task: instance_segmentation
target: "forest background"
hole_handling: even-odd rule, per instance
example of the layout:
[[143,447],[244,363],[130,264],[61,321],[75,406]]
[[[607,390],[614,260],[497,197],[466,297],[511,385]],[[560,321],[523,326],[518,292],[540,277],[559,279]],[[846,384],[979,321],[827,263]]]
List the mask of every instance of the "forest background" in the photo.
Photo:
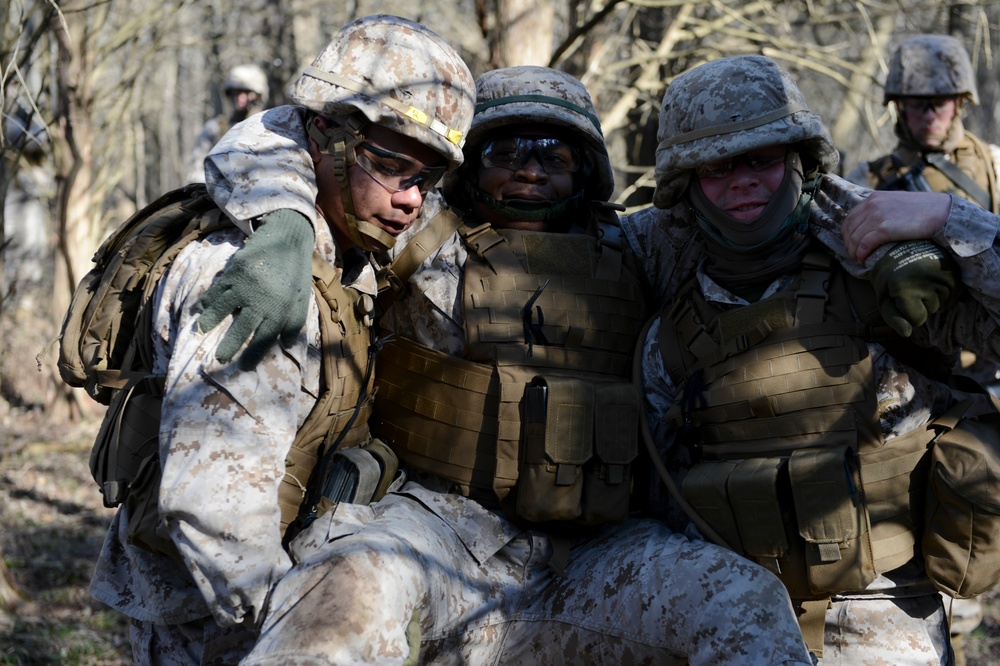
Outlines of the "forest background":
[[[104,407],[62,384],[55,367],[59,327],[74,287],[89,268],[99,241],[134,211],[183,183],[184,162],[205,119],[230,112],[220,87],[230,67],[251,62],[262,67],[270,78],[270,105],[286,104],[288,87],[342,24],[369,13],[395,14],[423,22],[458,48],[476,74],[501,66],[532,64],[550,65],[581,78],[593,96],[611,152],[616,178],[615,200],[633,209],[651,202],[657,116],[664,89],[677,74],[708,60],[735,54],[765,54],[781,62],[798,81],[811,108],[822,116],[843,156],[843,172],[894,147],[894,117],[882,103],[882,85],[892,51],[906,36],[928,32],[952,34],[967,44],[977,75],[980,105],[967,108],[966,127],[985,140],[998,143],[997,111],[1000,106],[1000,2],[909,0],[401,0],[1,0],[0,5],[0,104],[4,130],[0,139],[0,431],[0,663],[117,663],[124,641],[122,624],[85,597],[86,578],[109,515],[86,474],[86,454]],[[987,655],[997,632],[992,607],[980,633]]]

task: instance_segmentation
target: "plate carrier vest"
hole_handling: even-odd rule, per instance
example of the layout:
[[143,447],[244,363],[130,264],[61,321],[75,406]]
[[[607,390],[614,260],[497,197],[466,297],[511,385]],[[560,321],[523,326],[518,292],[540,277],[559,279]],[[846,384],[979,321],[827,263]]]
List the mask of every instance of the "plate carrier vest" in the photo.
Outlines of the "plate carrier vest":
[[637,278],[624,266],[621,246],[589,235],[497,230],[486,224],[473,228],[463,225],[459,231],[470,250],[464,269],[463,305],[466,342],[465,358],[457,358],[399,337],[381,350],[372,428],[412,469],[429,472],[454,482],[461,493],[492,507],[502,505],[509,513],[534,522],[569,521],[591,524],[624,518],[631,484],[629,466],[638,451],[639,394],[628,379],[635,340],[646,315]]
[[748,306],[729,308],[707,301],[692,281],[662,319],[659,342],[665,365],[681,397],[665,418],[678,429],[679,441],[695,447],[699,458],[682,483],[685,498],[734,550],[770,569],[784,582],[794,601],[825,599],[834,594],[863,590],[877,575],[899,567],[914,557],[926,486],[927,450],[936,432],[930,427],[884,442],[878,418],[872,363],[867,344],[874,332],[852,308],[853,294],[864,284],[847,276],[825,252],[806,255],[796,287]]
[[[973,180],[983,193],[978,197],[963,189],[960,184],[932,164],[924,164],[921,174],[932,191],[952,194],[969,200],[994,213],[1000,213],[1000,198],[998,194],[998,185],[991,150],[987,144],[966,131],[963,138],[951,156],[950,162]],[[869,175],[873,189],[901,189],[894,183],[900,183],[903,176],[922,160],[920,154],[910,149],[900,147],[892,153],[869,163]],[[980,196],[989,199],[980,201]],[[977,189],[970,185],[970,189]]]

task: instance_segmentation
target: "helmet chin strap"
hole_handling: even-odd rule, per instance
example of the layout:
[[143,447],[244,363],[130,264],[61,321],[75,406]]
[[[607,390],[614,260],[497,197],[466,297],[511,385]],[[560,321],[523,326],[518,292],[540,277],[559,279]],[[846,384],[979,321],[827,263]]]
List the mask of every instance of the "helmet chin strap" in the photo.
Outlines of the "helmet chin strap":
[[307,133],[318,145],[321,151],[332,156],[334,160],[334,173],[340,187],[341,199],[349,238],[365,251],[378,251],[392,248],[396,242],[395,238],[373,224],[358,217],[355,210],[349,173],[349,168],[356,163],[356,148],[365,138],[362,130],[368,123],[360,114],[353,114],[344,119],[330,122],[330,126],[325,130],[320,129],[313,118],[308,124]]
[[577,210],[582,207],[585,189],[581,188],[569,198],[559,201],[541,201],[517,199],[498,200],[491,195],[479,189],[473,184],[467,180],[463,179],[462,184],[471,200],[482,204],[511,220],[529,222],[546,222],[562,218],[568,214]]
[[[376,226],[365,220],[362,220],[351,214],[347,214],[348,220],[348,228],[353,239],[366,251],[381,251],[383,248],[387,250],[392,248],[397,239]],[[372,240],[376,243],[374,246]]]

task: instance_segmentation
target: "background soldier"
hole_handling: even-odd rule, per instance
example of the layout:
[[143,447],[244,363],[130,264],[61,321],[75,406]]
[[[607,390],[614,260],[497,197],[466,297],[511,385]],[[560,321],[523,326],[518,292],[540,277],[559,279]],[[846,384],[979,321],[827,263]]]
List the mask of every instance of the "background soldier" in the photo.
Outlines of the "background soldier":
[[1000,147],[985,143],[963,127],[963,103],[979,104],[975,76],[968,53],[958,39],[947,35],[927,34],[905,39],[893,54],[885,84],[884,104],[894,104],[897,120],[894,128],[899,142],[894,152],[858,166],[848,176],[848,180],[879,190],[930,191],[945,192],[966,198],[995,213],[1000,212],[997,182]]
[[[749,55],[706,63],[674,79],[664,96],[660,119],[655,208],[631,216],[624,225],[650,239],[696,234],[679,252],[659,290],[669,301],[646,335],[641,368],[651,431],[661,453],[682,483],[676,504],[689,503],[700,515],[698,528],[779,574],[800,611],[806,643],[825,663],[946,663],[951,658],[946,615],[935,587],[949,585],[928,558],[936,530],[922,504],[929,477],[926,460],[946,452],[939,441],[926,452],[935,430],[927,427],[961,399],[927,361],[962,344],[996,360],[1000,298],[995,241],[998,219],[962,199],[936,194],[868,193],[830,175],[838,157],[824,128],[786,72],[770,59]],[[842,224],[845,247],[830,230]],[[878,249],[885,242],[930,239]],[[974,439],[974,445],[991,451],[988,439]],[[952,294],[959,274],[966,287]],[[948,297],[958,298],[951,308],[941,307]],[[662,515],[676,518],[661,500]]]
[[[1000,210],[997,182],[1000,165],[1000,146],[982,141],[963,127],[964,103],[979,104],[974,72],[968,53],[959,40],[948,35],[926,34],[912,37],[904,41],[893,54],[885,85],[884,104],[894,104],[897,118],[895,130],[899,143],[894,152],[858,166],[847,176],[848,180],[876,189],[945,192],[968,199],[995,213]],[[965,349],[956,368],[993,390],[997,390],[1000,378],[996,364],[976,360],[975,355]],[[975,628],[981,618],[981,609],[975,602],[956,604],[956,613],[962,620],[955,625],[966,632]]]
[[[894,104],[896,112],[895,132],[900,142],[893,152],[858,166],[846,178],[874,189],[945,192],[966,198],[995,213],[1000,209],[997,186],[1000,161],[1000,146],[982,141],[963,127],[964,103],[979,104],[975,75],[968,53],[960,41],[949,35],[927,34],[908,38],[893,53],[885,85],[884,104]],[[959,666],[964,663],[963,636],[976,628],[984,617],[981,605],[976,599],[948,600],[953,641]],[[978,359],[970,350],[962,350],[955,369],[975,379],[995,393],[999,388],[1000,370],[997,364]]]
[[205,182],[204,167],[204,159],[212,148],[231,127],[267,107],[269,88],[266,73],[255,64],[242,64],[231,69],[223,86],[223,92],[231,108],[230,115],[219,114],[206,122],[197,136],[185,167],[188,182],[195,183]]

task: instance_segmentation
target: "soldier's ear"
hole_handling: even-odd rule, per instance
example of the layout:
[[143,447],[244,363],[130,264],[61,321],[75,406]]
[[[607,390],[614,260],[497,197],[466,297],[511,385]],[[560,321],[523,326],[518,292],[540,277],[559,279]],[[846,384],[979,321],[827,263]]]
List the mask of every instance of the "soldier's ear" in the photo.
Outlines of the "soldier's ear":
[[329,145],[330,138],[327,132],[329,125],[327,119],[319,115],[312,115],[307,122],[308,151],[313,162],[317,163],[321,160]]

